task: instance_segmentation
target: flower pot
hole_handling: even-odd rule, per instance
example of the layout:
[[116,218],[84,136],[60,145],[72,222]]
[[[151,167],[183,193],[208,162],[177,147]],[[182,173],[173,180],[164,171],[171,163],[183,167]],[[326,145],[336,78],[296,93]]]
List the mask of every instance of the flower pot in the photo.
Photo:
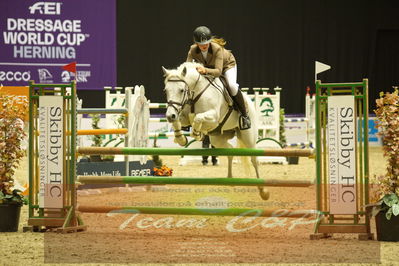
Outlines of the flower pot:
[[392,215],[391,219],[387,220],[385,216],[385,212],[381,211],[376,215],[375,219],[376,223],[377,239],[379,241],[399,241],[399,216],[396,216]]
[[0,232],[17,232],[18,230],[21,206],[14,204],[0,204]]

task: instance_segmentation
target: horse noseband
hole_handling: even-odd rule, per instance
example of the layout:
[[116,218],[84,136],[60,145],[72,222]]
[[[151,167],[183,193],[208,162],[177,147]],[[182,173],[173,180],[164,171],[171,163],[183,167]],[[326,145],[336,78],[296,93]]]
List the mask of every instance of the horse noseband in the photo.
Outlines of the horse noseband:
[[[169,108],[170,106],[173,107],[176,111],[178,113],[180,113],[181,112],[183,108],[182,107],[190,101],[190,99],[186,99],[189,91],[188,89],[188,85],[184,80],[180,79],[171,79],[166,82],[181,82],[185,83],[184,93],[183,97],[182,102],[170,101],[167,102]],[[181,107],[180,111],[176,106],[176,105]]]

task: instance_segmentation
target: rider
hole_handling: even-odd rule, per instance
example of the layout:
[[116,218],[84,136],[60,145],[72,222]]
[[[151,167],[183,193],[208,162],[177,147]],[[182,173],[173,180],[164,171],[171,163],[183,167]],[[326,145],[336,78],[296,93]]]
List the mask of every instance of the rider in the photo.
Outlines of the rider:
[[241,114],[239,122],[240,126],[240,129],[247,129],[251,127],[251,123],[247,111],[243,95],[242,94],[236,81],[237,79],[237,66],[235,58],[231,52],[224,48],[226,41],[221,38],[215,38],[211,33],[210,29],[205,26],[199,26],[193,31],[194,44],[190,47],[186,61],[189,62],[195,61],[204,64],[201,66],[197,67],[197,71],[201,74],[205,74],[217,77],[224,75],[228,84],[228,89]]

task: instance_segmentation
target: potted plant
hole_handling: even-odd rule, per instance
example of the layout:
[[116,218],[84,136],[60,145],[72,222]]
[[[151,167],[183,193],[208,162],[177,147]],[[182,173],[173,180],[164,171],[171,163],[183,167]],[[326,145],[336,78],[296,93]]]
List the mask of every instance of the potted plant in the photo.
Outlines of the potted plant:
[[24,124],[23,119],[26,117],[28,109],[28,102],[19,97],[1,94],[0,95],[0,179],[0,232],[14,232],[18,231],[19,218],[21,206],[27,203],[27,199],[22,195],[20,190],[14,189],[14,173],[20,162],[21,158],[25,156],[26,151],[21,144],[26,134],[24,131]]
[[377,121],[376,125],[379,131],[378,133],[383,139],[383,147],[384,155],[387,159],[387,163],[386,174],[379,177],[378,180],[378,189],[377,191],[379,200],[373,207],[373,214],[376,218],[377,239],[383,241],[399,241],[399,189],[398,185],[399,165],[399,101],[398,90],[396,90],[392,93],[380,93],[380,98],[376,100],[376,108],[375,113],[377,117]]

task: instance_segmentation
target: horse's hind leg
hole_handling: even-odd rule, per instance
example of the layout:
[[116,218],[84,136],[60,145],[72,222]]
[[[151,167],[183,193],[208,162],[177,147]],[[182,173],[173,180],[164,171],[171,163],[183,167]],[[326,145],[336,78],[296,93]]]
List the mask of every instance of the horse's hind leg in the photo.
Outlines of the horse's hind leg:
[[[259,169],[259,165],[258,160],[256,156],[251,156],[251,161],[256,173],[256,175],[258,179],[260,178]],[[258,187],[260,195],[263,200],[268,200],[270,196],[270,192],[264,187]]]
[[228,156],[228,173],[227,177],[230,178],[232,178],[232,166],[233,156]]
[[[232,136],[228,135],[230,134],[225,133],[224,135],[212,136],[210,136],[210,140],[212,145],[216,148],[233,148],[233,147],[228,141]],[[232,178],[232,166],[233,156],[228,156],[228,172],[227,176],[228,178]]]
[[260,177],[259,170],[259,166],[258,161],[256,156],[251,156],[251,161],[256,173],[256,175],[259,180]]
[[[243,145],[248,148],[255,148],[256,146],[256,137],[257,132],[254,128],[250,128],[252,129],[237,132],[238,137]],[[258,160],[256,156],[251,156],[251,161],[256,173],[257,178],[259,179],[260,177]],[[260,195],[263,200],[265,200],[269,199],[270,195],[269,191],[264,187],[258,186],[259,191]]]

